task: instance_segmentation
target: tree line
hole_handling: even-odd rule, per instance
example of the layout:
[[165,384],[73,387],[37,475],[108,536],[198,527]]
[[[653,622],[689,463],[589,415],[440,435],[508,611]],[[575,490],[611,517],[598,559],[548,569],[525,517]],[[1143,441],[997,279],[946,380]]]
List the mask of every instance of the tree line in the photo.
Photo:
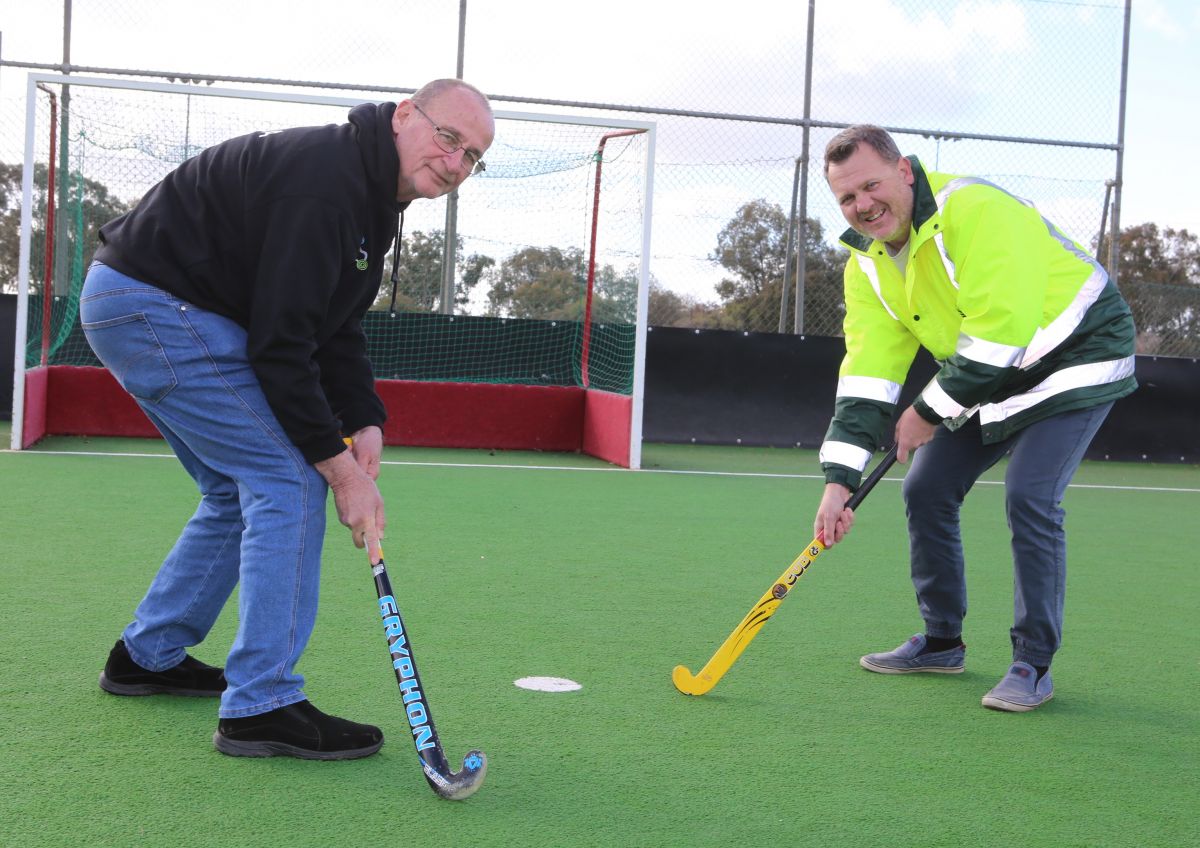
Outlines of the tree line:
[[[57,210],[56,230],[66,239],[66,257],[81,257],[78,272],[87,267],[98,244],[98,231],[103,224],[127,211],[131,205],[112,195],[106,186],[98,182],[71,174],[67,192],[82,215]],[[13,293],[17,292],[23,166],[0,163],[0,292]],[[31,237],[31,268],[38,270],[37,279],[30,279],[30,291],[36,293],[41,291],[46,240],[48,168],[44,165],[34,164],[34,202]],[[55,179],[62,180],[63,174],[57,174]]]
[[[780,205],[758,198],[742,205],[717,235],[717,244],[706,258],[724,271],[710,301],[673,290],[652,277],[648,294],[650,325],[777,332],[782,303],[788,329],[792,305],[781,298],[785,265],[796,258],[786,256],[789,218]],[[1121,289],[1136,315],[1139,353],[1200,356],[1200,238],[1188,231],[1144,223],[1122,228],[1118,245]],[[579,321],[584,315],[588,260],[582,249],[527,245],[501,260],[482,254],[464,255],[462,237],[456,237],[454,309],[461,312],[465,306],[495,316]],[[805,237],[805,334],[839,336],[844,315],[842,284],[845,251],[827,241],[819,221],[808,219]],[[444,232],[413,232],[406,236],[397,265],[396,309],[429,313],[440,309]],[[100,226],[131,208],[99,182],[70,175],[71,210],[58,210],[69,219],[59,230],[79,276],[92,258]],[[0,163],[0,290],[17,291],[22,166]],[[638,268],[602,264],[594,272],[592,313],[594,321],[631,323],[635,320]],[[34,165],[35,202],[31,249],[35,269],[44,264],[47,168]],[[393,298],[387,272],[374,308],[389,309]],[[1109,256],[1108,237],[1092,246],[1100,258]],[[42,288],[41,274],[29,283],[36,294]],[[384,264],[390,273],[392,258]]]

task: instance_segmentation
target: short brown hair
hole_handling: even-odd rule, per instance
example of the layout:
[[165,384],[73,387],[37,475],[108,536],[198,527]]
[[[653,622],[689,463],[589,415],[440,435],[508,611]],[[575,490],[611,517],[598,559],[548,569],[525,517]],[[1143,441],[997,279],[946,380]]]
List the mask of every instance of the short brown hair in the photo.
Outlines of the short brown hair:
[[900,150],[890,135],[883,129],[875,125],[867,124],[849,126],[837,133],[826,145],[824,167],[827,176],[829,165],[843,162],[855,153],[860,143],[865,143],[872,147],[886,162],[895,163],[901,158]]

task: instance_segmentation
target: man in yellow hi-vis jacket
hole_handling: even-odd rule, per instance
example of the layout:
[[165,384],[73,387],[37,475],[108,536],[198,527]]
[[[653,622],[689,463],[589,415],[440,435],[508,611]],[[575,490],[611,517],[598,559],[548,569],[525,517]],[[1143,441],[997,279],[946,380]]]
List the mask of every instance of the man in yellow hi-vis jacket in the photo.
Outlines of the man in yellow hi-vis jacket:
[[1129,307],[1097,261],[1027,202],[982,179],[926,171],[915,157],[903,157],[888,132],[872,125],[857,125],[839,132],[826,147],[824,172],[850,228],[841,239],[850,252],[845,271],[845,356],[840,370],[834,414],[819,455],[827,482],[813,527],[831,545],[842,539],[854,521],[845,505],[893,417],[903,382],[919,347],[925,347],[941,365],[934,379],[899,417],[894,433],[900,462],[914,458],[903,485],[910,535],[911,573],[925,629],[894,650],[863,656],[861,666],[879,673],[962,672],[966,655],[961,633],[967,605],[959,515],[960,504],[979,476],[1006,454],[1012,454],[1006,475],[1006,503],[1014,563],[1013,663],[1001,681],[982,698],[984,706],[1007,711],[1031,711],[1054,696],[1049,667],[1061,641],[1066,566],[1062,497],[1088,446],[1115,401],[1134,391],[1134,327]]

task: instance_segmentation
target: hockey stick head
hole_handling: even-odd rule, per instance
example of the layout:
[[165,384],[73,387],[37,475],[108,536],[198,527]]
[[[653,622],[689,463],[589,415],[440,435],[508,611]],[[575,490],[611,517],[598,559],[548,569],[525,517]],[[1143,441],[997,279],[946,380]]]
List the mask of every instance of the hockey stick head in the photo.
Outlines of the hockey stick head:
[[487,759],[485,754],[478,750],[471,750],[464,759],[463,767],[460,772],[444,775],[439,772],[423,757],[421,759],[423,770],[427,780],[433,791],[441,797],[450,800],[463,800],[476,792],[482,784],[487,771]]
[[703,673],[693,676],[689,670],[683,665],[678,665],[672,670],[672,681],[676,689],[683,694],[698,696],[707,693],[717,683],[711,676]]

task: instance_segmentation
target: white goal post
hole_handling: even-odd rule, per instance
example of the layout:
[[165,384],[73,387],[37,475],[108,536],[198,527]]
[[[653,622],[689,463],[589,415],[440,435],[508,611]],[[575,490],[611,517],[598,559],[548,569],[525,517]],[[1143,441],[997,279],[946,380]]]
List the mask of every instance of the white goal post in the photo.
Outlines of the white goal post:
[[[596,401],[599,410],[628,409],[618,464],[640,468],[646,345],[655,142],[655,123],[593,115],[534,113],[496,109],[496,140],[485,157],[487,170],[462,186],[454,225],[459,286],[454,304],[432,306],[421,290],[406,290],[407,314],[371,313],[381,333],[372,349],[383,357],[395,348],[402,365],[375,366],[381,380],[429,380],[440,385],[484,383],[613,395],[618,401]],[[31,387],[30,372],[59,365],[74,368],[90,366],[77,324],[77,288],[86,270],[77,266],[36,274],[47,238],[68,239],[75,258],[92,253],[96,220],[86,220],[84,192],[95,192],[130,205],[176,165],[213,143],[254,131],[345,122],[347,110],[361,103],[402,99],[403,94],[351,97],[33,72],[28,75],[15,335],[12,450],[21,450],[45,432],[46,407],[72,401],[45,397],[57,380],[40,375]],[[70,135],[56,139],[70,165],[59,177],[79,203],[57,211],[61,223],[48,235],[45,220],[57,200],[46,189],[46,171],[52,162],[50,102],[65,86],[70,88]],[[412,263],[412,278],[423,280],[418,248],[444,247],[447,218],[445,200],[416,202],[406,213],[404,263]],[[556,299],[534,298],[548,286],[520,288],[531,269],[545,266],[558,287]],[[420,350],[429,376],[410,376],[405,370],[415,355]],[[594,282],[594,290],[578,290],[583,277]]]

